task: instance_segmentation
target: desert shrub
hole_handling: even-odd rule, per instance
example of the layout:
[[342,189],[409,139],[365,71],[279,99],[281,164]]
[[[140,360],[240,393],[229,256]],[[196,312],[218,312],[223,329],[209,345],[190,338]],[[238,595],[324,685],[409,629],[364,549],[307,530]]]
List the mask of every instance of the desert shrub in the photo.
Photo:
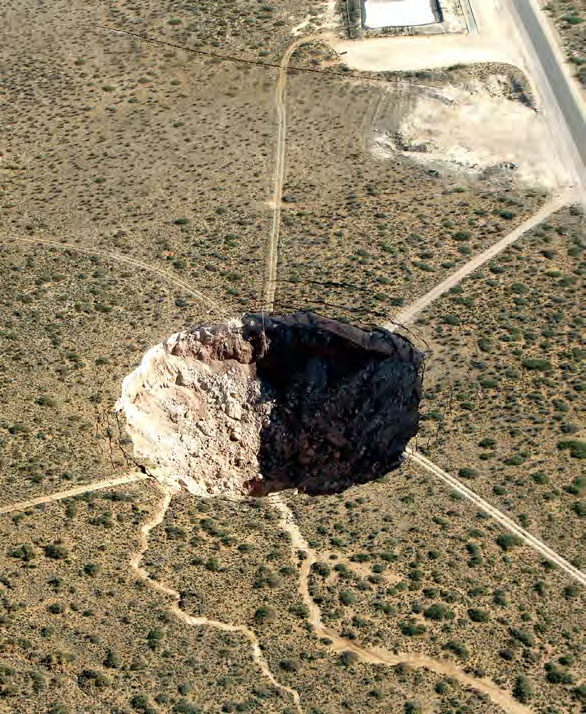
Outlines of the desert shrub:
[[59,560],[64,559],[68,557],[68,550],[62,545],[55,543],[45,546],[44,551],[45,556],[54,559]]
[[279,662],[279,666],[283,671],[293,673],[299,671],[299,663],[292,659],[286,659]]
[[79,686],[83,688],[92,688],[94,687],[100,689],[109,687],[112,683],[110,678],[104,673],[97,670],[85,669],[80,674],[78,677]]
[[464,660],[469,657],[469,651],[465,644],[458,640],[452,640],[447,642],[444,648]]
[[464,467],[460,468],[458,473],[461,478],[469,479],[474,478],[479,475],[478,470],[470,467]]
[[257,624],[263,624],[269,622],[273,622],[276,618],[276,611],[272,608],[267,605],[263,605],[257,609],[254,615],[254,619]]
[[83,572],[87,575],[94,577],[100,573],[102,569],[101,565],[96,563],[86,563],[83,568]]
[[570,452],[570,456],[577,459],[586,459],[586,441],[576,440],[567,440],[558,442],[557,446],[559,450],[566,450]]
[[340,602],[344,605],[350,605],[356,603],[356,597],[352,591],[348,590],[342,590],[339,596]]
[[520,642],[527,647],[532,647],[535,643],[533,635],[525,630],[517,628],[510,628],[510,633],[512,637],[516,640]]
[[289,608],[290,612],[298,617],[303,618],[309,618],[309,610],[305,604],[301,602],[297,602]]
[[55,703],[48,709],[48,714],[71,714],[71,709],[64,704],[60,703]]
[[328,577],[331,572],[330,566],[326,563],[322,562],[315,562],[312,567],[312,570],[322,577]]
[[444,619],[453,619],[454,614],[447,606],[442,603],[434,603],[428,608],[423,612],[424,618],[436,621],[440,621]]
[[139,712],[143,714],[156,714],[156,710],[151,705],[148,696],[144,694],[137,694],[132,697],[130,701],[132,708]]
[[507,533],[505,534],[501,534],[496,538],[496,542],[503,551],[507,552],[513,549],[514,547],[522,545],[523,541],[519,536],[512,534]]
[[418,702],[410,700],[410,701],[405,702],[404,709],[405,714],[422,714],[423,710],[421,706]]
[[350,666],[356,663],[360,659],[357,653],[351,650],[347,650],[341,653],[340,658],[341,663],[345,666]]
[[474,608],[470,608],[468,611],[468,615],[470,619],[474,622],[479,623],[485,623],[489,621],[490,617],[489,612],[485,610],[481,609]]
[[525,369],[535,371],[545,371],[550,370],[552,366],[550,362],[546,359],[534,358],[527,358],[522,361],[522,365]]
[[408,621],[403,621],[399,623],[399,627],[402,633],[407,636],[417,636],[421,635],[425,633],[427,628],[422,624],[419,623],[415,620],[410,620]]
[[516,680],[513,690],[513,696],[522,703],[525,704],[531,699],[534,693],[533,685],[527,676],[523,675],[519,675]]
[[65,605],[62,603],[52,603],[47,606],[47,611],[52,614],[61,614],[65,612]]
[[202,714],[202,709],[198,707],[194,704],[186,699],[181,699],[174,705],[172,710],[173,714]]
[[576,598],[580,593],[580,586],[574,583],[566,586],[563,592],[566,600],[571,600]]
[[35,557],[35,551],[34,546],[28,543],[25,543],[9,550],[8,553],[9,557],[17,558],[25,562],[31,562]]
[[108,651],[104,660],[104,666],[108,668],[116,668],[120,667],[121,662],[118,654],[113,650],[108,650]]
[[553,663],[548,663],[545,665],[546,673],[546,680],[552,684],[572,684],[574,681],[574,677],[568,670]]

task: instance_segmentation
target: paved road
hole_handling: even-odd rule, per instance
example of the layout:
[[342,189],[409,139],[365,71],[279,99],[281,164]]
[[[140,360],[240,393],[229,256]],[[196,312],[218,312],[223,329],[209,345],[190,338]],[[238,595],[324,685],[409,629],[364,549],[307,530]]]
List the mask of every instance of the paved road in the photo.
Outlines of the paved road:
[[586,182],[586,123],[581,109],[579,96],[573,90],[560,62],[559,53],[551,43],[545,31],[539,14],[540,10],[531,2],[527,0],[509,0],[514,16],[518,19],[531,43],[556,102],[565,120],[567,127],[575,145],[575,151],[580,160],[581,183]]

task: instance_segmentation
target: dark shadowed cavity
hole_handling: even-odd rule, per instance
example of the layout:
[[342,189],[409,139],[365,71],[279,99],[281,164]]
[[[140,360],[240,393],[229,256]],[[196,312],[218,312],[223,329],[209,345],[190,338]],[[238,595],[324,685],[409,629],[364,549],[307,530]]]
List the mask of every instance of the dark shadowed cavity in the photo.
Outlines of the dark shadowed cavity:
[[381,477],[399,465],[407,443],[417,433],[422,385],[423,355],[406,339],[383,329],[368,331],[306,312],[284,316],[248,315],[244,318],[243,338],[250,344],[263,399],[273,402],[270,418],[262,430],[258,462],[262,476],[254,495],[263,495],[291,487],[310,494],[337,493],[354,484],[361,484]]

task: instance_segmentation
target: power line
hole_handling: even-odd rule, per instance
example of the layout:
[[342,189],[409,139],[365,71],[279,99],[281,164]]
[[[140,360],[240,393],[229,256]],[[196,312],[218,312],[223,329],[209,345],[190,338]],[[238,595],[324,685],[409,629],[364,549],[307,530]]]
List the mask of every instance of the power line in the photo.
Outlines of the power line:
[[[279,64],[265,61],[251,59],[230,55],[219,54],[206,50],[197,49],[130,31],[117,28],[98,25],[97,28],[110,32],[127,35],[149,43],[170,47],[194,54],[200,55],[231,62],[254,65],[266,68],[282,69]],[[331,70],[324,70],[308,67],[293,66],[289,65],[286,71],[293,71],[309,73],[320,75],[342,77],[346,79],[357,80],[365,79],[373,81],[388,82],[389,80],[387,76],[373,76],[369,74],[352,74],[344,72],[338,72]]]

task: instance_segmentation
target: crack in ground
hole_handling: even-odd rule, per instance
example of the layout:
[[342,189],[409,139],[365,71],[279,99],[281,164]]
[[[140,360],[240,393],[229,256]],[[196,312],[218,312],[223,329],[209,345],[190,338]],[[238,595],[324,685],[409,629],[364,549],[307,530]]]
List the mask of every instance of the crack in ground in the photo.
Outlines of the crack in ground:
[[487,695],[491,701],[508,714],[531,714],[532,710],[520,703],[490,680],[478,678],[468,674],[448,660],[439,660],[425,655],[414,653],[392,653],[382,648],[370,648],[358,645],[340,635],[337,631],[324,625],[320,609],[309,593],[309,577],[312,566],[316,561],[316,555],[302,534],[291,510],[278,494],[268,497],[280,514],[280,526],[290,535],[292,554],[299,552],[306,554],[301,563],[298,591],[309,612],[309,621],[317,637],[326,638],[331,641],[328,648],[337,653],[348,651],[354,652],[362,663],[385,665],[391,667],[404,663],[455,678],[467,687],[475,689]]
[[253,659],[263,674],[275,688],[291,697],[299,714],[304,714],[301,704],[299,693],[294,689],[280,683],[272,673],[262,652],[259,641],[254,631],[243,625],[232,625],[203,617],[195,617],[190,615],[180,607],[181,598],[180,593],[162,582],[154,579],[145,568],[140,567],[140,563],[148,548],[148,538],[151,531],[163,522],[172,499],[172,492],[157,484],[158,488],[164,496],[158,508],[149,519],[140,527],[140,546],[138,551],[131,557],[130,564],[131,569],[135,570],[141,580],[150,585],[156,590],[168,596],[172,597],[175,602],[170,608],[171,612],[180,620],[190,626],[208,626],[229,632],[237,632],[244,635],[250,643],[253,655]]

